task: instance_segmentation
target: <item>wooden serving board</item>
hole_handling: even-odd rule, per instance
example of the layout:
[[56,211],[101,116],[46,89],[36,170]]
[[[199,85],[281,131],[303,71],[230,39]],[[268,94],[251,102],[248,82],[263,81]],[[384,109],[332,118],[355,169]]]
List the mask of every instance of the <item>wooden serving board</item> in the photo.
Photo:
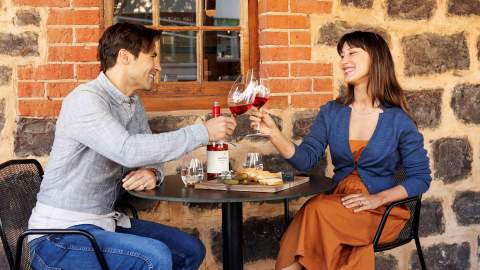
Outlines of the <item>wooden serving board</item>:
[[257,184],[244,184],[228,185],[218,181],[217,180],[200,182],[195,184],[195,189],[207,189],[216,190],[235,191],[258,192],[263,192],[272,193],[280,191],[294,187],[307,182],[310,180],[309,177],[303,176],[295,176],[293,181],[285,182],[281,185],[277,185],[273,186]]

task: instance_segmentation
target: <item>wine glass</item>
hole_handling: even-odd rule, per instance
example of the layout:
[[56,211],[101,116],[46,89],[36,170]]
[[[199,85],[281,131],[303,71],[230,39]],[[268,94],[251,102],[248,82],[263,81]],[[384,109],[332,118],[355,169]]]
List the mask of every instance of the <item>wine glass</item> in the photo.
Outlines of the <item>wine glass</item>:
[[[260,83],[256,85],[255,92],[255,98],[252,105],[258,109],[256,110],[260,110],[263,105],[268,101],[270,94],[270,89],[261,83]],[[261,133],[259,129],[261,127],[257,126],[255,130],[256,130],[256,132],[252,134],[247,134],[246,137],[253,136],[267,137],[270,135],[262,133]]]
[[189,159],[187,156],[183,159],[180,172],[182,181],[184,183],[185,187],[192,187],[197,183],[203,180],[204,176],[203,164],[201,162],[198,158],[193,158]]
[[242,81],[242,76],[239,76],[232,86],[229,92],[228,99],[228,105],[230,110],[234,116],[238,116],[248,111],[252,107],[255,96],[255,91],[257,83],[255,79],[253,79],[253,72],[249,72],[247,76],[247,80],[244,84]]
[[262,158],[260,154],[261,153],[247,153],[244,164],[243,165],[244,168],[253,168],[261,170],[263,170],[263,165]]

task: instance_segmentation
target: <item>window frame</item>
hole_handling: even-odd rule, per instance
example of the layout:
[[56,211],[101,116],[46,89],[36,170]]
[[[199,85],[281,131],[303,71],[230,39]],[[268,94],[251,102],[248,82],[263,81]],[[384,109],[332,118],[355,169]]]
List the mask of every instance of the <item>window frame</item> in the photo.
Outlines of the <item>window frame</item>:
[[[240,26],[203,26],[203,8],[204,0],[196,0],[196,26],[159,26],[160,16],[159,8],[160,4],[160,0],[152,0],[152,22],[153,26],[148,26],[156,29],[160,29],[166,31],[196,31],[197,41],[196,45],[197,57],[197,81],[181,82],[160,82],[160,76],[156,76],[155,91],[142,94],[148,96],[165,96],[182,97],[195,95],[196,96],[217,96],[226,97],[233,81],[208,81],[204,80],[202,74],[204,70],[203,59],[203,32],[208,30],[213,31],[231,30],[240,32],[240,50],[241,54],[240,58],[241,74],[245,74],[251,68],[258,76],[259,64],[258,27],[258,0],[240,0]],[[104,29],[112,25],[113,19],[113,10],[114,0],[103,0],[103,27]],[[155,45],[159,48],[160,42]]]

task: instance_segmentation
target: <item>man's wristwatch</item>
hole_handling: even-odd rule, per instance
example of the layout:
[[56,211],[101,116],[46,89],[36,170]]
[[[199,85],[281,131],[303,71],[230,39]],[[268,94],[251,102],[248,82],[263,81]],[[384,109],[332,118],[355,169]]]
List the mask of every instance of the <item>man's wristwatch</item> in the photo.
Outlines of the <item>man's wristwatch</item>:
[[161,174],[158,169],[154,168],[147,168],[152,172],[153,172],[156,178],[156,186],[159,186],[161,183],[160,178]]

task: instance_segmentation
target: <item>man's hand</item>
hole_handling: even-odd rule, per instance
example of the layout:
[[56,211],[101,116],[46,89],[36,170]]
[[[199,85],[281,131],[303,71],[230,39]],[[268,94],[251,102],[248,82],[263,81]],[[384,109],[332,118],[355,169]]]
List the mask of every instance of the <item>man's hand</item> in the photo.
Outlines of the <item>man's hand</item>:
[[132,171],[122,179],[122,187],[128,190],[133,190],[137,191],[146,190],[152,189],[156,187],[157,178],[155,174],[151,169],[144,168],[138,170]]
[[208,131],[209,141],[215,141],[222,140],[226,139],[227,136],[231,136],[233,133],[237,124],[234,118],[230,117],[219,116],[211,119],[205,122],[204,124]]

